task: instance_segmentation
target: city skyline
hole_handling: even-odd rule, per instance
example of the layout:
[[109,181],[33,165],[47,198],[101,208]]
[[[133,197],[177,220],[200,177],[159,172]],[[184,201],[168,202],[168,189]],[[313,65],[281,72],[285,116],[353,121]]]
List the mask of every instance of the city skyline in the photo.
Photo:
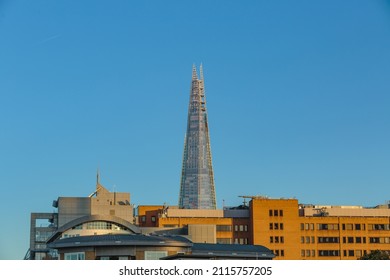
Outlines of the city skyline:
[[100,167],[102,184],[110,191],[130,192],[132,204],[177,204],[188,102],[189,72],[193,63],[204,65],[208,96],[210,127],[218,207],[243,203],[239,195],[267,195],[271,197],[297,197],[301,203],[374,206],[389,200],[390,170],[390,81],[390,5],[389,1],[328,1],[324,3],[282,1],[277,3],[261,1],[210,3],[202,0],[195,6],[183,1],[136,3],[124,1],[109,5],[104,1],[71,4],[67,1],[0,1],[0,176],[4,200],[0,210],[7,215],[4,221],[7,226],[0,232],[0,259],[22,259],[28,247],[29,217],[31,212],[52,212],[51,202],[59,196],[87,196],[94,191],[96,168]]

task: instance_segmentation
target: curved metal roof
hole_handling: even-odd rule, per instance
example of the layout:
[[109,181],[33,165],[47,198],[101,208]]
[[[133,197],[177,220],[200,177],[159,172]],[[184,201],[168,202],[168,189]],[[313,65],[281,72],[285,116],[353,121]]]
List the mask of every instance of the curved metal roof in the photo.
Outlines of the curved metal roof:
[[122,226],[130,231],[131,233],[136,234],[140,234],[141,232],[139,228],[138,227],[123,219],[115,216],[105,215],[87,215],[89,216],[84,216],[73,220],[69,222],[57,229],[57,230],[47,241],[47,243],[50,243],[54,241],[59,237],[66,231],[78,225],[90,222],[98,221],[102,221],[111,222]]
[[109,234],[107,235],[102,235],[80,236],[61,239],[56,240],[52,243],[48,244],[50,248],[58,249],[62,248],[81,247],[89,246],[93,247],[110,246],[163,246],[192,247],[192,242],[187,239],[183,237],[177,236],[159,236],[136,234]]

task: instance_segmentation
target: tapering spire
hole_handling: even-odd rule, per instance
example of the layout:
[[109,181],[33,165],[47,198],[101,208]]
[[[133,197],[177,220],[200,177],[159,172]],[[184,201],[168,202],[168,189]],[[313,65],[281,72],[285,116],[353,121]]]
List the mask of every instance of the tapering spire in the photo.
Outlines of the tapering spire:
[[193,64],[192,73],[192,79],[193,81],[198,79],[197,72],[195,64]]
[[208,125],[206,103],[203,79],[203,66],[200,67],[200,79],[198,79],[196,68],[194,64],[192,74],[192,80],[188,113],[187,132],[185,137],[181,180],[179,202],[179,207],[187,209],[216,209],[216,200],[210,143]]

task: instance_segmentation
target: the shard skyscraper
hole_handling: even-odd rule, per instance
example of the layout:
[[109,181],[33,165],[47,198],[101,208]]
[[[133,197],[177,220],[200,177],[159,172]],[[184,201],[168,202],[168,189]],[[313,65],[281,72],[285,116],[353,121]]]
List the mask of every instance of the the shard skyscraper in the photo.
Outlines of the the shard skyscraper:
[[203,70],[201,64],[200,69],[200,77],[198,77],[197,71],[195,66],[193,66],[192,77],[188,115],[187,129],[185,138],[182,169],[179,202],[179,207],[186,209],[216,209],[216,200],[210,143],[207,114],[206,101],[204,85]]

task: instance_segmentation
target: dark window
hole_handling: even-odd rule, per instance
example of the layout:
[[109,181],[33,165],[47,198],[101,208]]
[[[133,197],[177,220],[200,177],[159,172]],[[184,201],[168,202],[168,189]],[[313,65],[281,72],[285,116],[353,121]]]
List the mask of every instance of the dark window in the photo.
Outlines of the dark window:
[[361,225],[359,224],[355,224],[355,230],[361,230]]
[[278,216],[278,210],[274,210],[274,216]]
[[280,223],[280,230],[283,230],[284,228],[283,223]]
[[271,210],[269,210],[269,216],[273,216],[273,211]]
[[269,223],[269,229],[272,230],[273,230],[273,223]]
[[279,210],[279,216],[281,216],[282,218],[283,214],[283,210]]

